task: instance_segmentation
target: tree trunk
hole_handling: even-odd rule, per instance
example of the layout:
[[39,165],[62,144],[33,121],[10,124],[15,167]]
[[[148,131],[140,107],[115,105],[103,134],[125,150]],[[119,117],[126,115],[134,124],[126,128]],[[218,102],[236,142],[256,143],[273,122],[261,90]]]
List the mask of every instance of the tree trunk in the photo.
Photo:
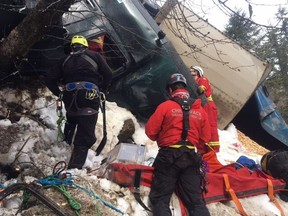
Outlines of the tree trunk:
[[15,67],[15,63],[22,60],[27,54],[30,48],[44,36],[51,25],[59,23],[63,14],[63,13],[67,12],[70,6],[75,0],[40,0],[36,7],[27,14],[20,24],[11,31],[7,38],[0,42],[0,77],[7,75],[17,69]]

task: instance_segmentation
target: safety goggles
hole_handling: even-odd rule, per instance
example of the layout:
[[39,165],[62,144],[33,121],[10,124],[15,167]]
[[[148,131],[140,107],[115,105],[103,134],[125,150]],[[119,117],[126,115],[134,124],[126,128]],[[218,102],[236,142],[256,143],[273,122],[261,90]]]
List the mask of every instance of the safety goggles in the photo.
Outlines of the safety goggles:
[[98,88],[95,84],[88,82],[72,82],[65,85],[65,90],[67,91],[71,91],[83,89],[90,90],[94,89],[98,89]]

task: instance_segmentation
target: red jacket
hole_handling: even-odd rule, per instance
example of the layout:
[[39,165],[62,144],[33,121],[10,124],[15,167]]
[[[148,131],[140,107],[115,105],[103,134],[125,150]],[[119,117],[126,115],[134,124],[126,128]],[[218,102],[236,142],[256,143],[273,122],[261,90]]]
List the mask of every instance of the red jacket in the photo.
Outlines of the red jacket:
[[210,124],[211,130],[211,138],[207,144],[209,150],[214,150],[215,152],[219,152],[220,145],[219,141],[218,128],[218,111],[212,97],[212,89],[209,80],[205,77],[199,77],[195,80],[199,86],[198,90],[199,88],[200,93],[205,93],[205,95],[209,102],[204,106],[204,110],[205,110],[208,116]]
[[[181,137],[183,125],[183,113],[182,109],[177,102],[171,100],[167,100],[159,105],[156,110],[149,119],[146,125],[145,130],[146,134],[151,140],[156,141],[159,147],[167,147],[171,145],[176,144],[181,140]],[[190,129],[188,130],[188,134],[187,139],[196,146],[199,152],[202,153],[201,150],[206,148],[203,146],[199,146],[209,141],[211,134],[207,114],[201,106],[201,100],[197,98],[193,104],[192,104],[190,112]],[[187,95],[187,91],[183,89],[179,89],[172,93],[177,92],[178,98],[182,93]]]
[[209,97],[212,95],[212,90],[209,80],[205,77],[198,77],[196,80],[197,84],[199,85],[200,89],[203,87],[204,87],[205,96],[208,98]]

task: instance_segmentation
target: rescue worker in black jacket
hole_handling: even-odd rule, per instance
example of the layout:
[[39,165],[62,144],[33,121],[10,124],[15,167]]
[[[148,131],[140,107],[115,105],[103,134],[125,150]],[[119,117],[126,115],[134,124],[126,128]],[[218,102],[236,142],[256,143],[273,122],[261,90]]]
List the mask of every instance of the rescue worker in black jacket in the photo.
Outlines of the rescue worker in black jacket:
[[[94,51],[88,50],[88,43],[85,37],[76,34],[71,41],[71,49],[72,51],[69,56],[61,60],[46,76],[46,84],[50,91],[61,99],[62,97],[66,111],[66,121],[64,131],[65,141],[69,144],[71,144],[74,137],[74,146],[68,166],[68,169],[76,168],[81,169],[85,163],[89,148],[91,148],[96,141],[95,128],[97,122],[100,103],[100,91],[105,92],[110,84],[112,77],[112,72],[106,62],[100,54]],[[59,87],[58,83],[61,83],[63,88],[61,91]]]

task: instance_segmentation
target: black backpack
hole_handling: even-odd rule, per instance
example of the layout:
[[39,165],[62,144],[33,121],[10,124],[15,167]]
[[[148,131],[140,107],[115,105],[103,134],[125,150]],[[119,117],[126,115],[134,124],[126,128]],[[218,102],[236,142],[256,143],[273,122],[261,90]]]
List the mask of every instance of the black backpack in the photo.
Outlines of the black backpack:
[[288,151],[280,150],[274,150],[263,155],[261,159],[261,166],[264,172],[274,177],[275,178],[279,178],[284,179],[287,183],[288,181]]
[[261,159],[261,166],[263,171],[268,174],[274,177],[274,178],[278,178],[283,179],[286,183],[286,185],[285,190],[280,192],[279,195],[282,200],[286,202],[288,202],[288,157],[288,151],[280,150],[274,150],[263,155]]

